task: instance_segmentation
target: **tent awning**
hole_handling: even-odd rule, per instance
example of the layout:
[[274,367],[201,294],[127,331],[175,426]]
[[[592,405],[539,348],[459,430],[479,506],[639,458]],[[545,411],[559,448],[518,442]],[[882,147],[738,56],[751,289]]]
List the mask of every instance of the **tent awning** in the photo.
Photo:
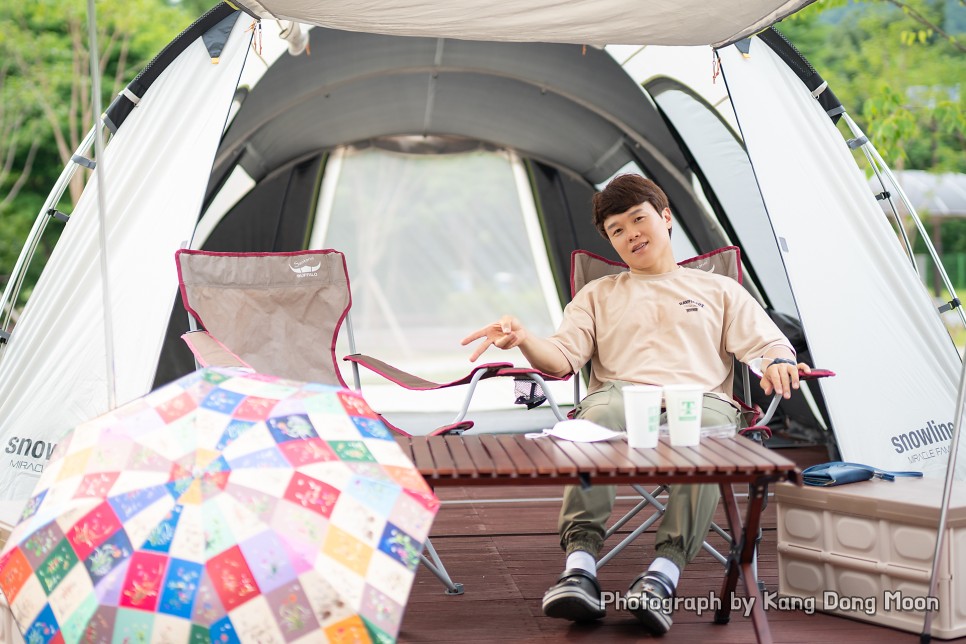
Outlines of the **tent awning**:
[[631,2],[625,0],[428,0],[238,0],[237,4],[260,18],[286,20],[339,29],[389,35],[437,37],[479,40],[573,43],[593,45],[618,44],[704,45],[722,46],[757,33],[815,0],[655,0]]

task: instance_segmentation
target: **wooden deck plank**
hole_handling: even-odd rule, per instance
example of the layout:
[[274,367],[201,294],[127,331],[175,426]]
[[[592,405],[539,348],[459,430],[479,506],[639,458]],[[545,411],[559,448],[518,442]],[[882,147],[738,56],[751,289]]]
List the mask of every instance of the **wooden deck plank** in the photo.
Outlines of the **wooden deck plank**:
[[[562,489],[549,486],[505,486],[485,488],[446,488],[444,503],[433,526],[434,544],[454,580],[465,584],[464,596],[444,596],[440,582],[420,565],[403,618],[398,640],[402,644],[424,642],[484,644],[581,642],[589,644],[649,641],[634,618],[609,606],[607,617],[591,624],[575,624],[542,616],[541,597],[563,569],[565,558],[558,545],[556,521]],[[810,615],[800,610],[769,610],[768,623],[775,644],[812,644],[816,642],[846,641],[852,644],[897,644],[918,641],[918,634],[818,612]],[[714,625],[712,615],[683,608],[675,612],[673,629],[661,639],[664,644],[699,642],[738,644],[756,641],[751,621],[736,611],[727,625]],[[599,571],[602,589],[624,593],[630,582],[653,557],[654,526]],[[719,592],[724,568],[703,550],[682,572],[679,597],[708,597]],[[758,574],[770,592],[778,591],[777,504],[771,501],[762,514],[763,537],[758,557]],[[628,487],[619,486],[613,518],[635,501]],[[811,452],[812,462],[794,461],[801,467],[828,460],[824,447]],[[736,494],[742,516],[747,508],[745,495]],[[484,518],[485,523],[466,521],[475,512]],[[942,641],[952,644],[966,644],[966,638]],[[717,509],[716,522],[723,523],[723,510]]]

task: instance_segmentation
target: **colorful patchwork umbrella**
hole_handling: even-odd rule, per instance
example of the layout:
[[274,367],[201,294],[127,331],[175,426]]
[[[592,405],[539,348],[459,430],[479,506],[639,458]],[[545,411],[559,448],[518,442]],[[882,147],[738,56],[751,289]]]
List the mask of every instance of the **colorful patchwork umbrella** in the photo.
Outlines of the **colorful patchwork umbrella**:
[[203,369],[73,430],[59,445],[0,556],[0,586],[27,642],[335,642],[395,641],[423,544],[438,507],[438,500],[363,399],[355,392],[229,370]]

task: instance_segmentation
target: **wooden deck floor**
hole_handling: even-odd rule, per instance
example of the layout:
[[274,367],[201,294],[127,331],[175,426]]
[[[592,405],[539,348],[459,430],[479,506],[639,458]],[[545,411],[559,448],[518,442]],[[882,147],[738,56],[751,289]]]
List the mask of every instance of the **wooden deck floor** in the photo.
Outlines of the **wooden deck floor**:
[[[441,583],[424,567],[420,565],[399,636],[399,642],[457,642],[469,644],[520,642],[632,642],[650,638],[631,615],[611,610],[605,619],[583,626],[542,616],[541,597],[563,569],[564,557],[558,546],[555,526],[561,488],[528,486],[517,488],[448,488],[437,491],[443,504],[432,530],[432,540],[454,581],[464,584],[465,592],[462,596],[445,596]],[[846,642],[850,644],[918,641],[920,635],[817,612],[770,610],[768,616],[773,640],[778,643]],[[728,625],[714,625],[712,612],[677,611],[671,632],[661,639],[666,642],[713,642],[717,644],[755,642],[752,621],[735,612]],[[622,592],[652,558],[653,529],[601,569],[599,576],[602,589]],[[720,592],[723,567],[704,551],[684,570],[679,587],[679,596],[707,597]],[[769,592],[777,591],[776,514],[771,503],[763,515],[763,537],[759,557],[759,574]],[[803,466],[828,460],[824,448],[781,449],[781,453]],[[633,491],[620,487],[614,515],[633,506]],[[712,535],[710,542],[723,548],[723,541]],[[719,509],[716,521],[724,525],[724,513]],[[945,641],[966,644],[966,638]]]

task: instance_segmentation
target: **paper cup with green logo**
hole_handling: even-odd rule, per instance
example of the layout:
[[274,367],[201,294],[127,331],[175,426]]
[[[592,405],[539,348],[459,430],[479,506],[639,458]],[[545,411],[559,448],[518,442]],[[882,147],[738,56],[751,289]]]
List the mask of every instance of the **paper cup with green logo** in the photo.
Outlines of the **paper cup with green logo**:
[[700,437],[702,410],[702,402],[704,391],[702,385],[688,384],[679,384],[664,386],[664,393],[670,444],[674,446],[694,446],[699,444]]
[[628,445],[632,448],[653,448],[657,446],[660,422],[662,395],[662,387],[653,385],[625,385],[622,389],[623,394]]

